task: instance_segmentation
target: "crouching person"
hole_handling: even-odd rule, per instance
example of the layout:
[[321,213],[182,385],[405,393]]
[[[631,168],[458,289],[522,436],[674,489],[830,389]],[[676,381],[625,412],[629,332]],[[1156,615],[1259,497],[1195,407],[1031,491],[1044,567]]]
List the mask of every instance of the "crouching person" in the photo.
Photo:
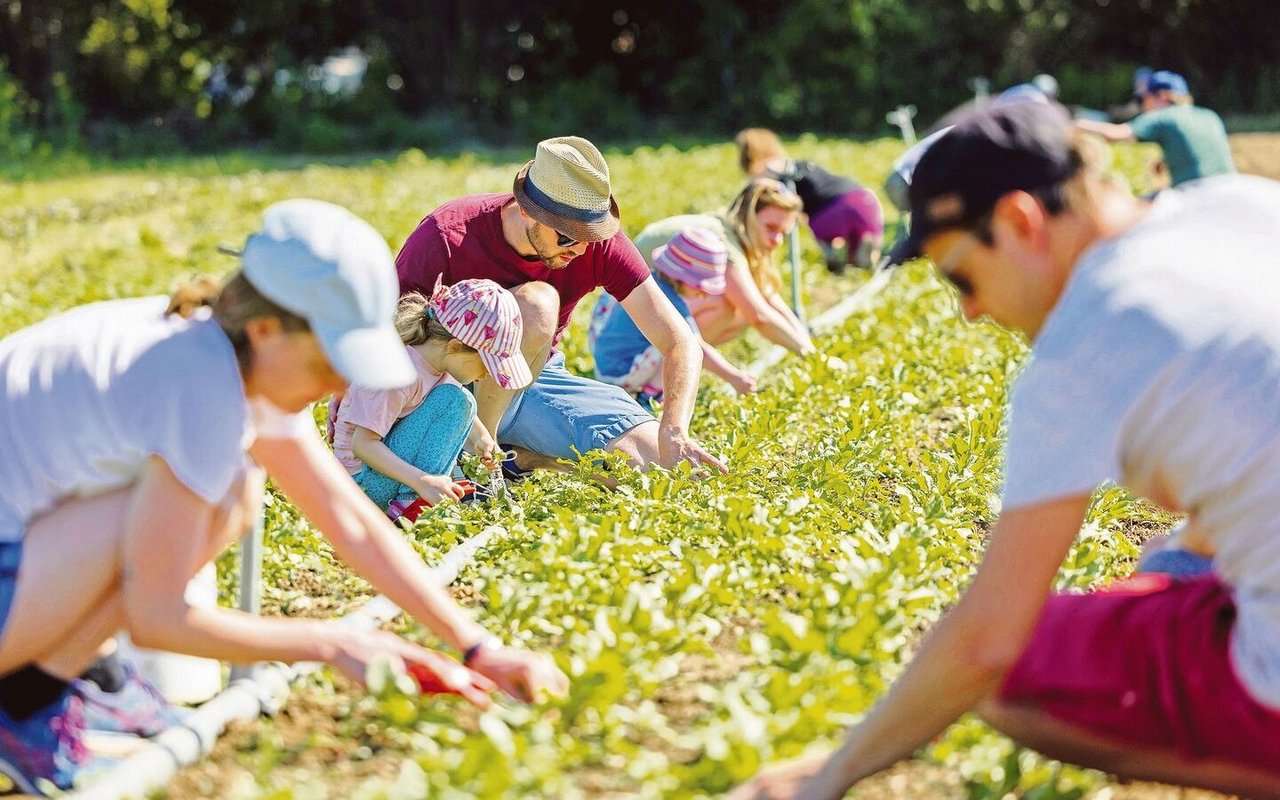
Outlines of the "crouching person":
[[477,416],[475,399],[463,386],[491,376],[504,390],[523,390],[533,379],[519,349],[523,331],[520,311],[513,294],[487,279],[467,279],[445,288],[438,280],[431,298],[413,291],[400,299],[395,321],[397,331],[414,368],[414,380],[405,387],[381,389],[353,385],[343,398],[330,405],[330,433],[335,455],[367,495],[394,520],[403,517],[412,522],[425,508],[446,499],[463,499],[465,488],[451,478],[451,470],[464,446],[492,466],[500,456],[497,443]]
[[[241,270],[223,286],[180,290],[178,295],[102,302],[63,313],[0,340],[0,578],[0,766],[25,793],[71,786],[88,759],[83,742],[83,701],[69,682],[94,659],[103,641],[124,628],[142,646],[237,662],[322,660],[360,681],[371,659],[386,656],[416,664],[477,703],[495,686],[528,700],[542,690],[563,691],[567,680],[547,656],[501,646],[434,584],[421,560],[383,513],[361,493],[313,430],[307,405],[354,382],[386,390],[412,382],[415,371],[391,324],[398,291],[391,255],[381,235],[349,212],[324,202],[298,200],[273,205],[243,250]],[[248,527],[262,500],[264,470],[331,542],[340,557],[461,653],[468,668],[387,632],[351,630],[331,621],[287,620],[186,604],[183,591],[192,575]]]
[[[597,380],[620,386],[633,395],[642,406],[650,410],[663,399],[663,357],[657,347],[651,345],[630,315],[610,294],[604,292],[593,309],[589,332],[589,345],[595,364]],[[699,330],[688,304],[691,299],[724,294],[727,251],[722,239],[703,229],[689,228],[678,233],[667,243],[656,248],[651,255],[655,279],[664,294],[695,333]],[[699,336],[703,357],[703,367],[726,381],[739,393],[755,392],[755,377],[734,366]]]
[[[1011,394],[1002,510],[977,573],[958,604],[935,626],[898,682],[831,756],[773,768],[731,797],[841,798],[849,787],[915,752],[965,711],[976,711],[1009,736],[1054,758],[1132,778],[1210,788],[1251,797],[1280,798],[1280,403],[1280,183],[1226,174],[1146,202],[1100,174],[1061,106],[1022,103],[965,116],[922,157],[911,184],[912,232],[902,256],[924,253],[957,289],[966,318],[987,317],[1032,339],[1033,351]],[[1210,574],[1150,574],[1087,594],[1054,594],[1056,572],[1079,531],[1096,486],[1111,480],[1189,517],[1176,543],[1212,560]]]

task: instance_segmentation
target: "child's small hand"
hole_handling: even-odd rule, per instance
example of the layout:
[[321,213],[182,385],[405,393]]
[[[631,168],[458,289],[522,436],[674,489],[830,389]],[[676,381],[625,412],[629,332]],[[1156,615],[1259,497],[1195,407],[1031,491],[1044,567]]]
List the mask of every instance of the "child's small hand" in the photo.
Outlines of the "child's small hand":
[[465,487],[454,481],[448,476],[424,474],[420,476],[415,490],[426,502],[434,506],[447,499],[459,500],[465,495]]
[[745,371],[741,371],[728,382],[738,394],[749,394],[757,391],[757,380],[755,376]]
[[500,461],[502,454],[499,445],[484,425],[477,420],[473,425],[472,431],[468,437],[467,449],[479,457],[487,469],[491,469]]

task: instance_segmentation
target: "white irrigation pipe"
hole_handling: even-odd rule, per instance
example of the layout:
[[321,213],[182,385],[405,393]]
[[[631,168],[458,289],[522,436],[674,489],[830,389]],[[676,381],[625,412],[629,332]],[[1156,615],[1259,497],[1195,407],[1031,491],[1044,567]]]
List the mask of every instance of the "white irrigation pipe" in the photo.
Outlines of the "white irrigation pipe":
[[[237,670],[229,686],[222,692],[190,713],[181,725],[165,731],[125,758],[109,772],[84,789],[68,796],[85,800],[120,800],[124,798],[141,797],[166,785],[182,767],[193,764],[210,751],[229,723],[238,720],[253,720],[264,714],[272,715],[282,708],[293,683],[325,666],[317,662],[304,662],[290,666],[279,664],[259,664],[244,670]],[[453,548],[431,572],[433,580],[441,586],[449,586],[475,553],[504,529],[492,525]],[[341,619],[341,623],[361,628],[372,628],[397,616],[401,609],[384,595],[379,595]],[[246,536],[241,556],[247,560],[260,559],[261,524]],[[242,583],[242,595],[257,593],[258,583]],[[260,572],[260,564],[245,564],[243,569]],[[243,598],[241,604],[256,603],[256,599]],[[259,537],[256,546],[250,542],[255,535]]]

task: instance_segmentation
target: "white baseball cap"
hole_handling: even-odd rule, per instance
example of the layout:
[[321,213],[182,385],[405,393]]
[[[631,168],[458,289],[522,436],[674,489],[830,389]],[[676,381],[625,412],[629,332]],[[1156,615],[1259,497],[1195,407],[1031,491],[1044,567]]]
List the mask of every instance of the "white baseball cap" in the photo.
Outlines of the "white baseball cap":
[[343,207],[317,200],[297,199],[276,203],[265,210],[262,229],[249,237],[240,255],[246,279],[270,301],[306,319],[334,369],[351,383],[374,389],[390,389],[408,385],[416,375],[393,321],[399,293],[392,254],[385,240],[370,225]]

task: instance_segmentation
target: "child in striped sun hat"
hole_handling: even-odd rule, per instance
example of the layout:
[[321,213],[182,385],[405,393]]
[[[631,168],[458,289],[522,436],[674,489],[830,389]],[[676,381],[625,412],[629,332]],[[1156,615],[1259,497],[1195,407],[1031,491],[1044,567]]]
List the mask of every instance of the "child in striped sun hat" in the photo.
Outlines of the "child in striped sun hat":
[[[607,293],[601,296],[593,311],[589,331],[589,344],[595,363],[597,380],[618,385],[635,396],[642,406],[653,411],[653,404],[662,401],[662,356],[617,301]],[[727,250],[722,238],[707,229],[691,227],[678,232],[668,242],[652,250],[651,259],[657,284],[696,333],[698,329],[688,305],[688,299],[724,293]],[[755,377],[735,368],[711,346],[703,342],[703,364],[707,370],[723,378],[741,393],[755,391]]]
[[446,287],[438,280],[430,298],[414,291],[400,298],[395,324],[417,373],[410,386],[389,390],[375,390],[353,385],[342,399],[331,404],[329,434],[336,455],[367,495],[393,518],[415,519],[422,509],[446,499],[462,499],[466,487],[449,477],[454,463],[463,447],[492,462],[500,451],[495,439],[476,416],[475,400],[463,386],[490,375],[504,389],[515,390],[526,387],[533,379],[519,348],[523,332],[522,318],[513,294],[489,279],[467,279]]

